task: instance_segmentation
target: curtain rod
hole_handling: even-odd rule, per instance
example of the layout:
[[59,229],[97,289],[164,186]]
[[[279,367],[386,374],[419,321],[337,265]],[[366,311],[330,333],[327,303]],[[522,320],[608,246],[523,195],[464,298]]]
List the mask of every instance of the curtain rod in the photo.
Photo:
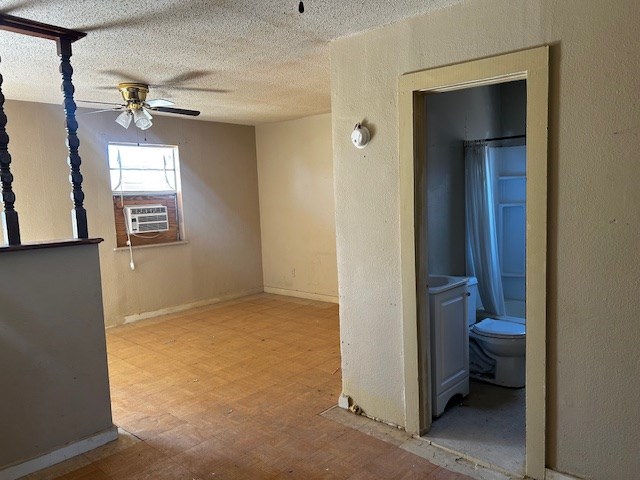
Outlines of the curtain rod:
[[508,140],[515,139],[526,138],[526,135],[517,135],[513,136],[509,136],[497,137],[485,139],[469,140],[467,140],[463,143],[468,144],[479,143],[495,141]]

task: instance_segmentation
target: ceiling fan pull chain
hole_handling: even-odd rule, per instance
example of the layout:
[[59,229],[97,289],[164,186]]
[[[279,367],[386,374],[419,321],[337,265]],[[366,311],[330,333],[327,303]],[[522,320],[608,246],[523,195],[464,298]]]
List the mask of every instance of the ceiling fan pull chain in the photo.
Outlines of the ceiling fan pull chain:
[[300,0],[298,8],[299,13],[304,13],[304,5],[302,0]]

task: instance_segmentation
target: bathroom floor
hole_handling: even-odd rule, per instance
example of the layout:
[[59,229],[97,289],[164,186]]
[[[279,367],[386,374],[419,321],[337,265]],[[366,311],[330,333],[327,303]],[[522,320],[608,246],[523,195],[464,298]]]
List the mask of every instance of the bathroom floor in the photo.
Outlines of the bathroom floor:
[[500,469],[510,473],[523,475],[525,459],[525,389],[514,389],[497,386],[470,379],[470,393],[460,404],[449,407],[441,417],[433,421],[431,430],[422,437],[436,445],[459,452],[488,466]]

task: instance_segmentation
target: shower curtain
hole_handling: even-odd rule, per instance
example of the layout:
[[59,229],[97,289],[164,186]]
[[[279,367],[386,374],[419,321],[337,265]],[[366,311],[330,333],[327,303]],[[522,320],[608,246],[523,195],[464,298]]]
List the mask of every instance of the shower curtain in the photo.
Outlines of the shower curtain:
[[486,142],[466,142],[465,147],[465,209],[466,231],[466,268],[468,276],[475,276],[478,281],[478,289],[481,301],[485,310],[492,315],[505,315],[505,306],[498,252],[498,240],[496,218],[495,197],[496,179],[494,163],[490,157],[490,149]]

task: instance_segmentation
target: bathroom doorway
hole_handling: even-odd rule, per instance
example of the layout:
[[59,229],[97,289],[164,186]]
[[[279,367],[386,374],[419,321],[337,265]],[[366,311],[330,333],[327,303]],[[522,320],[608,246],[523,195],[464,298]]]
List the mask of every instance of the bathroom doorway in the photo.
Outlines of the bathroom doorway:
[[417,297],[418,310],[430,309],[430,349],[432,412],[432,428],[422,436],[429,442],[460,453],[477,464],[524,476],[525,449],[526,237],[526,80],[515,81],[471,87],[445,92],[430,92],[423,97],[425,154],[416,170],[425,171],[425,181],[416,190],[417,216],[416,245],[426,244],[426,249],[419,249],[416,262],[427,262],[427,293]]
[[[490,458],[482,460],[482,452],[492,448],[482,438],[466,433],[453,435],[469,437],[476,450],[467,452],[459,445],[440,445],[486,465],[536,478],[545,478],[545,420],[546,222],[546,196],[548,48],[534,49],[406,75],[400,78],[399,87],[400,119],[401,225],[405,366],[406,427],[407,431],[434,436],[451,410],[432,423],[433,416],[440,407],[432,399],[433,378],[431,338],[434,319],[430,314],[428,301],[429,273],[467,275],[467,244],[464,210],[464,190],[454,188],[455,178],[464,178],[464,163],[456,164],[457,172],[442,172],[442,181],[432,183],[438,167],[436,158],[435,171],[428,172],[430,143],[424,134],[429,126],[445,131],[461,128],[455,114],[486,96],[495,100],[467,116],[485,117],[484,126],[465,122],[461,137],[444,139],[440,146],[445,158],[454,151],[464,156],[464,140],[484,142],[484,149],[519,147],[527,154],[523,172],[512,175],[503,172],[502,177],[514,177],[512,184],[520,182],[515,177],[523,177],[527,201],[517,211],[499,211],[515,207],[509,199],[513,185],[501,187],[505,194],[504,206],[497,205],[496,216],[504,215],[503,222],[521,225],[526,220],[526,229],[520,228],[526,242],[525,271],[498,275],[509,293],[519,289],[513,285],[524,285],[526,329],[526,388],[504,390],[511,393],[499,397],[505,402],[520,405],[521,431],[524,438],[525,464],[501,466]],[[455,107],[444,108],[436,119],[429,115],[429,96],[444,98],[449,92],[463,94],[466,89],[468,98]],[[524,131],[506,131],[502,124],[507,125],[496,113],[504,103],[506,110],[518,111],[526,126],[520,125]],[[496,403],[491,388],[502,388],[482,382],[476,385],[477,410],[483,410],[485,402]],[[525,98],[526,105],[511,105],[509,98],[517,91]],[[428,218],[430,202],[440,214]],[[473,411],[467,405],[459,410]],[[512,281],[516,273],[523,278]],[[457,258],[452,252],[463,252]]]

